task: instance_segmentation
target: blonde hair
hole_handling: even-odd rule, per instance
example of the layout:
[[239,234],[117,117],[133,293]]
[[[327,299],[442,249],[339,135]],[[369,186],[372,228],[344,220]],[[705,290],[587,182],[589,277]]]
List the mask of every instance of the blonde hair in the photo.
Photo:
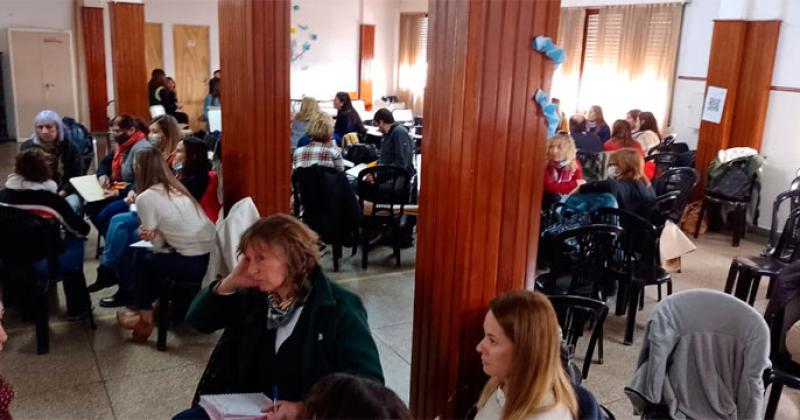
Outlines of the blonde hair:
[[310,121],[313,117],[317,113],[321,112],[318,102],[315,98],[307,96],[302,99],[300,109],[296,115],[295,114],[295,119],[301,121]]
[[567,162],[565,166],[571,171],[575,171],[577,167],[576,160],[576,147],[574,141],[570,135],[565,133],[557,133],[548,140],[547,146],[548,150],[550,146],[558,142],[562,144],[562,153]]
[[[513,345],[511,374],[506,379],[491,377],[483,390],[477,405],[482,408],[502,384],[506,397],[506,403],[503,409],[503,419],[521,419],[550,409],[559,404],[566,405],[574,418],[578,417],[577,400],[573,389],[562,366],[560,356],[560,330],[554,309],[546,296],[538,292],[516,291],[497,296],[490,304],[490,310]],[[555,402],[544,406],[543,401],[552,393]]]
[[332,119],[330,116],[322,112],[318,112],[312,116],[307,128],[307,132],[311,140],[324,143],[329,142],[332,138],[334,129]]
[[618,169],[616,180],[631,180],[644,183],[649,186],[650,182],[644,172],[644,161],[639,151],[635,149],[627,148],[623,148],[611,154],[608,164],[610,166],[616,166]]

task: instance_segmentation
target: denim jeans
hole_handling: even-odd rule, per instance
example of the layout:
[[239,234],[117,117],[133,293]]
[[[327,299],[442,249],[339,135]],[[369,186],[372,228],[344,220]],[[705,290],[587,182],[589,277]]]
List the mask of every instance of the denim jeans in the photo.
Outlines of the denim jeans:
[[129,205],[121,198],[115,198],[87,204],[86,207],[86,211],[91,221],[103,237],[105,237],[112,217],[118,214],[128,212],[129,210]]
[[134,260],[136,305],[137,309],[144,310],[152,309],[152,304],[159,296],[162,288],[169,287],[169,280],[187,283],[196,282],[199,288],[208,266],[209,254],[205,254],[198,256],[185,256],[176,252],[166,253],[155,253],[149,250],[137,249],[134,253]]
[[[65,249],[58,258],[58,271],[54,274],[62,274],[82,270],[84,258],[84,247],[85,239],[69,236],[65,239]],[[49,271],[47,259],[42,259],[33,264],[33,272],[36,279],[44,279],[49,277]]]
[[33,277],[38,281],[51,281],[55,279],[61,279],[66,299],[67,314],[78,315],[90,309],[91,305],[83,271],[84,249],[85,239],[69,236],[65,240],[65,250],[58,256],[57,267],[52,267],[53,274],[46,258],[33,264]]
[[129,245],[139,241],[138,230],[140,223],[139,219],[136,213],[130,212],[126,212],[115,215],[111,219],[105,237],[105,243],[100,261],[102,265],[116,269],[120,266],[121,261],[127,250]]

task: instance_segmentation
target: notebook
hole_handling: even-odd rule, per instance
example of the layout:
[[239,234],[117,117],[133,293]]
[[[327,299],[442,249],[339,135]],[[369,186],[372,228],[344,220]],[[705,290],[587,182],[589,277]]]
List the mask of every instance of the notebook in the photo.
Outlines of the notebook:
[[203,395],[200,398],[199,405],[204,408],[211,420],[240,420],[259,419],[263,417],[262,409],[272,406],[272,400],[261,393],[246,393],[242,394],[225,394]]
[[85,175],[87,176],[82,176],[70,178],[70,182],[75,188],[80,196],[87,202],[93,202],[100,201],[106,198],[104,191],[97,178],[95,175]]
[[368,165],[363,163],[358,165],[357,165],[350,169],[346,171],[346,174],[350,176],[355,177],[357,178],[360,172],[368,167]]

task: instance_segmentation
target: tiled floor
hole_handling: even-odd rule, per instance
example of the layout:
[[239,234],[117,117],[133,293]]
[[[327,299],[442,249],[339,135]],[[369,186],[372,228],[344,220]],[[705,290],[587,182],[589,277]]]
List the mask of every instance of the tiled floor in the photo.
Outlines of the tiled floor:
[[[179,327],[170,331],[167,352],[155,350],[155,333],[147,345],[134,345],[116,325],[113,311],[96,306],[98,329],[92,332],[85,323],[66,323],[55,313],[51,320],[51,353],[43,356],[35,355],[35,337],[33,327],[19,322],[12,311],[7,318],[10,338],[6,349],[0,353],[0,373],[16,388],[17,396],[12,406],[14,417],[21,419],[78,418],[121,419],[166,418],[188,406],[218,334],[200,335]],[[389,248],[371,252],[369,270],[360,270],[360,257],[344,258],[340,272],[332,273],[330,261],[326,257],[323,264],[331,278],[358,294],[364,301],[388,385],[407,401],[409,396],[415,250],[405,250],[402,254],[402,267],[395,268]],[[623,346],[624,318],[609,315],[605,330],[605,361],[603,365],[593,364],[585,384],[618,418],[633,418],[631,408],[622,391],[633,373],[645,324],[655,303],[655,290],[649,287],[645,308],[638,316],[635,346]],[[762,245],[750,237],[738,248],[731,248],[729,236],[710,234],[699,238],[697,251],[683,258],[683,272],[674,275],[675,291],[700,287],[721,290],[729,264],[733,255],[758,253]],[[784,392],[778,418],[800,418],[800,394],[790,390]],[[4,179],[13,158],[13,145],[0,144],[0,179]],[[94,234],[86,244],[87,258],[85,269],[89,283],[93,282],[97,263],[93,258],[94,240]],[[762,284],[756,308],[763,311],[766,284]],[[110,290],[93,295],[95,302]]]

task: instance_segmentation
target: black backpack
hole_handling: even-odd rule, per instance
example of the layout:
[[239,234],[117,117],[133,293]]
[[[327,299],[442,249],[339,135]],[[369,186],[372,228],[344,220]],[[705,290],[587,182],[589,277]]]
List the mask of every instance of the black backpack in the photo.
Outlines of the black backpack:
[[64,117],[62,120],[65,138],[75,145],[81,154],[84,168],[88,169],[94,156],[93,139],[92,135],[86,127],[70,117]]
[[344,159],[354,163],[356,165],[364,163],[364,164],[377,161],[378,155],[374,145],[361,143],[348,146],[344,155]]

